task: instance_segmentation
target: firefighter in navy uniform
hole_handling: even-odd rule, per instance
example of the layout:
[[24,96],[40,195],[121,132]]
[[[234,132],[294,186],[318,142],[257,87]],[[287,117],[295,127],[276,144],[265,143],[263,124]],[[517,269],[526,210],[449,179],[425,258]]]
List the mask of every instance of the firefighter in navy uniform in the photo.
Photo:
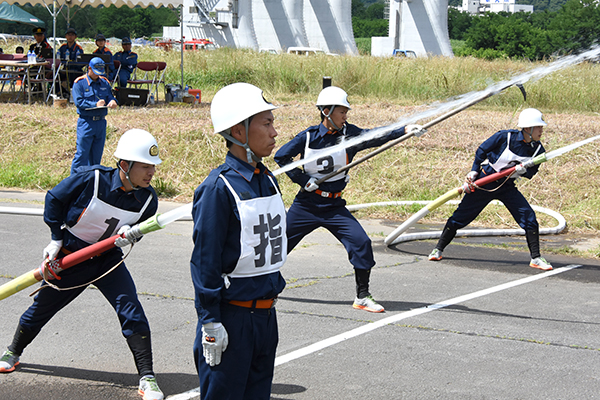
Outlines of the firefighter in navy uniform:
[[43,57],[42,53],[44,49],[51,54],[53,52],[52,47],[48,42],[45,35],[46,29],[42,27],[37,27],[33,29],[34,38],[37,42],[29,46],[29,50],[34,52],[37,57]]
[[91,54],[96,54],[105,55],[109,57],[109,63],[105,62],[105,67],[107,79],[111,82],[114,80],[114,76],[116,72],[114,66],[113,59],[113,55],[111,51],[106,46],[106,37],[102,34],[97,34],[95,39],[95,43],[98,48]]
[[43,251],[44,258],[50,260],[62,257],[118,233],[125,233],[125,238],[116,239],[114,248],[61,272],[55,284],[64,290],[56,290],[45,282],[41,283],[44,288],[36,295],[33,303],[21,317],[12,343],[0,359],[0,372],[10,372],[14,370],[24,349],[31,343],[50,319],[77,297],[92,283],[96,286],[113,307],[118,316],[122,332],[132,353],[140,376],[139,391],[145,400],[162,400],[163,396],[154,377],[149,323],[137,295],[134,282],[122,259],[123,253],[120,247],[131,245],[140,239],[130,227],[155,215],[158,205],[157,196],[150,183],[160,159],[156,140],[150,133],[139,129],[133,129],[124,133],[119,141],[114,155],[118,160],[118,168],[110,168],[97,165],[85,168],[65,179],[47,193],[45,201],[44,220],[51,230],[51,242]]
[[118,107],[116,100],[113,95],[109,81],[104,77],[105,69],[104,61],[100,58],[95,57],[90,61],[87,73],[75,81],[73,88],[73,97],[79,116],[77,123],[77,133],[76,152],[71,167],[71,174],[80,166],[98,165],[101,161],[106,137],[106,116],[108,112],[107,107],[113,109]]
[[62,44],[58,50],[58,55],[62,63],[65,63],[66,67],[61,71],[62,83],[63,87],[68,93],[73,86],[74,81],[84,73],[85,64],[79,61],[80,57],[84,52],[83,48],[76,42],[77,34],[75,28],[68,28],[65,35],[67,42]]
[[497,132],[480,145],[476,152],[475,158],[471,169],[466,178],[466,182],[470,185],[479,177],[499,172],[509,167],[516,166],[515,173],[505,179],[490,183],[476,190],[469,190],[453,214],[448,220],[443,230],[437,245],[428,257],[430,261],[438,261],[442,259],[442,252],[455,236],[457,231],[472,222],[492,200],[499,200],[504,204],[520,227],[525,230],[525,234],[531,257],[530,266],[537,269],[546,270],[552,270],[552,265],[540,256],[539,233],[539,227],[535,212],[525,198],[515,186],[515,178],[522,176],[530,180],[538,171],[539,165],[528,168],[522,167],[523,163],[546,151],[540,141],[543,129],[547,124],[543,119],[542,113],[536,109],[530,108],[522,111],[519,116],[518,126],[522,130],[502,130]]
[[342,140],[357,137],[364,133],[363,129],[346,122],[347,113],[350,108],[346,92],[339,87],[331,86],[322,90],[317,99],[317,105],[321,115],[321,124],[312,126],[296,135],[293,139],[278,150],[274,159],[281,167],[291,163],[298,154],[302,159],[311,158],[320,153],[328,154],[305,164],[303,168],[295,168],[287,172],[290,179],[301,187],[287,215],[288,253],[308,234],[319,227],[325,227],[343,244],[354,268],[357,293],[352,307],[372,312],[383,312],[384,308],[374,300],[369,291],[370,272],[375,263],[370,239],[360,224],[345,207],[346,201],[340,196],[348,181],[348,174],[338,174],[317,186],[316,181],[350,163],[358,152],[364,149],[380,146],[403,135],[407,131],[424,132],[419,125],[411,125],[394,130],[379,138],[365,141],[354,146],[329,154],[328,147],[338,144]]
[[275,146],[276,131],[273,126],[272,110],[277,108],[265,100],[260,89],[247,83],[236,83],[223,88],[214,96],[211,106],[211,116],[215,132],[225,137],[229,150],[224,163],[212,171],[202,184],[195,190],[192,215],[194,222],[193,235],[194,247],[191,259],[191,273],[195,291],[195,304],[198,316],[198,323],[194,351],[202,399],[241,399],[268,400],[270,396],[278,338],[277,320],[274,306],[276,298],[285,286],[285,281],[279,271],[286,259],[285,209],[276,179],[260,160],[270,155]]
[[115,54],[113,59],[120,62],[121,66],[117,76],[118,82],[118,86],[124,88],[127,86],[127,82],[135,69],[137,65],[138,61],[138,54],[132,51],[132,43],[130,37],[122,37],[122,46],[123,50],[116,53]]

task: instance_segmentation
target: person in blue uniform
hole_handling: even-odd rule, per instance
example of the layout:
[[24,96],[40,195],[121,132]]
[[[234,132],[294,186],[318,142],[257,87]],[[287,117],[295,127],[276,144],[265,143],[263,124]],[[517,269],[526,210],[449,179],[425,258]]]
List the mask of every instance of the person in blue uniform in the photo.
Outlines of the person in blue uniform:
[[111,83],[114,79],[114,76],[116,72],[114,66],[113,59],[113,55],[111,51],[106,46],[106,37],[102,34],[97,34],[95,39],[95,43],[98,48],[91,54],[96,54],[105,55],[109,57],[109,62],[105,62],[106,77]]
[[287,214],[288,253],[308,234],[319,227],[327,228],[344,246],[355,271],[356,289],[356,297],[352,307],[372,312],[383,312],[385,308],[374,300],[369,290],[370,272],[375,263],[370,239],[360,224],[345,207],[346,203],[341,194],[349,179],[348,175],[342,173],[332,177],[317,186],[316,181],[350,163],[358,152],[364,149],[380,146],[390,140],[395,139],[414,129],[418,132],[422,131],[419,125],[412,125],[394,130],[378,138],[368,140],[351,147],[333,152],[327,149],[343,140],[357,137],[364,133],[363,129],[351,124],[347,123],[347,113],[350,109],[346,91],[338,87],[330,86],[321,91],[317,100],[317,106],[321,115],[321,124],[310,127],[296,135],[292,140],[281,147],[277,152],[274,159],[282,167],[290,163],[299,155],[302,159],[319,157],[304,164],[303,168],[295,168],[287,172],[288,177],[301,188]]
[[48,42],[45,35],[46,29],[42,27],[37,27],[33,29],[33,33],[36,43],[30,45],[29,50],[34,52],[38,57],[43,57],[42,53],[49,53],[51,57],[53,51],[52,47]]
[[66,90],[72,88],[75,80],[84,73],[84,69],[85,65],[79,62],[79,58],[84,52],[83,48],[76,42],[77,34],[75,28],[68,28],[65,35],[67,42],[61,45],[58,51],[58,54],[62,63],[66,63],[66,66],[64,72],[61,76],[63,86]]
[[113,96],[110,83],[104,76],[105,70],[104,61],[95,56],[90,62],[87,74],[77,79],[73,87],[73,96],[79,117],[77,123],[77,133],[76,152],[71,167],[71,174],[80,166],[95,165],[100,164],[103,152],[106,135],[106,128],[107,124],[105,118],[108,113],[107,107],[113,109],[118,106],[116,100]]
[[476,152],[472,167],[466,178],[467,185],[471,185],[478,178],[501,171],[507,168],[516,166],[515,173],[505,179],[493,182],[478,188],[467,189],[467,193],[451,217],[447,221],[436,246],[427,259],[431,261],[438,261],[442,259],[442,252],[455,236],[457,231],[466,226],[475,219],[492,200],[500,200],[510,212],[514,219],[525,232],[526,239],[531,257],[530,266],[542,270],[552,270],[552,265],[540,256],[539,227],[535,212],[525,198],[515,186],[515,179],[522,176],[530,180],[538,171],[539,165],[528,168],[522,167],[523,163],[546,151],[540,141],[543,131],[543,127],[547,125],[540,110],[529,108],[522,111],[519,116],[518,125],[521,130],[510,129],[498,131],[480,145]]
[[220,89],[214,97],[211,106],[211,116],[215,132],[225,137],[229,150],[224,163],[212,171],[194,193],[192,216],[194,221],[193,234],[194,246],[190,262],[198,319],[197,332],[193,350],[200,381],[201,400],[241,399],[268,400],[270,396],[278,337],[275,300],[285,286],[285,281],[279,271],[286,259],[285,209],[276,179],[260,160],[273,152],[277,133],[273,125],[273,105],[265,100],[261,89],[246,83],[236,83]]
[[122,46],[123,50],[118,52],[114,54],[114,60],[119,61],[121,65],[117,78],[118,82],[118,86],[123,88],[127,86],[127,82],[135,69],[137,65],[138,61],[138,56],[136,52],[131,51],[132,45],[131,39],[128,37],[122,37]]
[[92,282],[113,307],[119,319],[122,332],[133,355],[140,378],[139,390],[146,400],[163,400],[163,395],[156,382],[153,369],[150,329],[146,316],[137,295],[135,284],[123,261],[122,247],[131,245],[141,238],[130,226],[143,221],[155,215],[158,205],[157,196],[150,183],[160,161],[157,141],[150,133],[139,129],[133,129],[124,133],[119,141],[114,155],[118,159],[117,168],[110,168],[97,165],[85,168],[63,180],[45,195],[44,220],[51,232],[51,241],[43,252],[44,259],[50,262],[116,234],[125,233],[124,237],[116,239],[114,248],[61,272],[55,280],[46,268],[47,281],[43,281],[42,288],[35,297],[33,303],[21,317],[12,342],[0,360],[0,373],[12,372],[19,364],[23,351],[38,335],[49,320],[83,292]]

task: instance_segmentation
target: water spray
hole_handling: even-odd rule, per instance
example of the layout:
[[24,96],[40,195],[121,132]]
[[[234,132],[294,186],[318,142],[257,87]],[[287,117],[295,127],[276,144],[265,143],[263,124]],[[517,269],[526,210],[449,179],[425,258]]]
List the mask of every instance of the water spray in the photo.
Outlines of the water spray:
[[[596,58],[600,55],[600,46],[594,46],[589,50],[578,55],[565,56],[545,66],[536,68],[532,70],[516,76],[509,80],[497,83],[481,91],[468,93],[457,98],[441,104],[434,109],[425,111],[402,119],[395,123],[387,126],[369,130],[355,138],[345,140],[334,146],[329,147],[316,155],[293,162],[272,172],[276,176],[286,172],[322,157],[376,138],[384,136],[392,131],[407,125],[415,123],[420,120],[433,117],[442,113],[447,113],[421,126],[426,129],[476,104],[513,86],[518,87],[526,100],[526,95],[523,85],[527,82],[538,80],[554,72],[582,62]],[[385,145],[361,158],[356,160],[349,164],[314,182],[318,184],[359,164],[415,135],[406,134],[401,137],[389,142]]]

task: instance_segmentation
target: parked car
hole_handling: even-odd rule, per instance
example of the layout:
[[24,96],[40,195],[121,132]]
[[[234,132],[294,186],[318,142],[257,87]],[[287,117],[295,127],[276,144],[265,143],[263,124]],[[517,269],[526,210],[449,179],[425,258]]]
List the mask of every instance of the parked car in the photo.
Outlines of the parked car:
[[393,51],[393,56],[396,57],[416,58],[417,58],[417,56],[415,52],[411,50],[407,50],[395,49]]
[[322,50],[317,48],[301,47],[289,47],[287,51],[288,54],[307,55],[325,54],[326,53]]

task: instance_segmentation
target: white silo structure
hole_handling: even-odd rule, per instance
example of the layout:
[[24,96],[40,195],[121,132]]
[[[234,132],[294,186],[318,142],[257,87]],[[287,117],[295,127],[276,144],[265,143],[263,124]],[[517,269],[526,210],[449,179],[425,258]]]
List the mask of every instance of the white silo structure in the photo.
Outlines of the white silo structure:
[[391,56],[394,49],[412,50],[419,56],[436,55],[453,56],[448,33],[448,0],[389,0],[389,36],[384,38],[372,38],[372,55],[383,56]]
[[[342,54],[358,54],[353,35],[351,17],[351,0],[184,0],[183,11],[183,34],[185,38],[208,39],[220,46],[255,49],[270,48],[283,51],[290,47],[299,46],[318,48],[324,51]],[[178,40],[181,34],[180,27],[164,27],[163,37]]]

